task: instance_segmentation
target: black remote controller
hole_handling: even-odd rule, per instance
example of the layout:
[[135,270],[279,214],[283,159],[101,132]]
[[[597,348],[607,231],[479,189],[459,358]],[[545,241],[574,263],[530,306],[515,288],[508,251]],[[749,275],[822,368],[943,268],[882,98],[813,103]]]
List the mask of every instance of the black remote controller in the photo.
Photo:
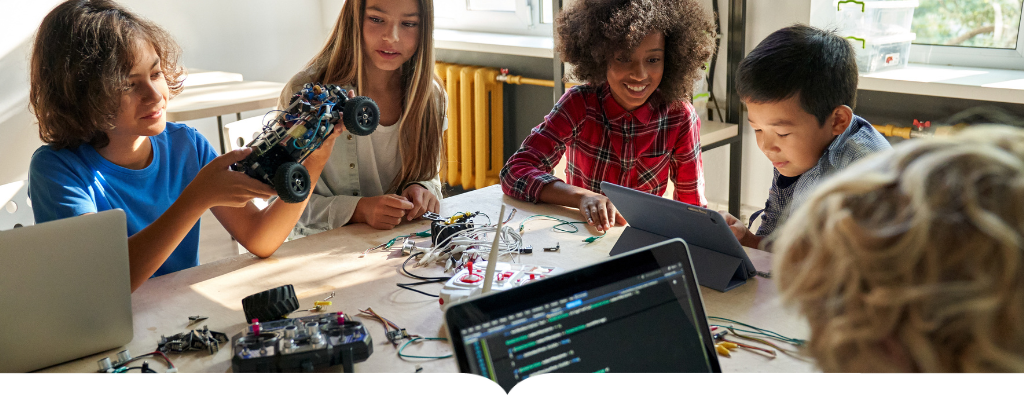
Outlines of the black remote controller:
[[238,334],[232,338],[232,367],[234,372],[312,372],[316,367],[342,365],[345,373],[353,373],[353,363],[365,361],[373,353],[372,340],[366,329],[360,322],[351,320],[341,312],[323,314],[291,319],[283,319],[260,324],[257,320],[244,332]]

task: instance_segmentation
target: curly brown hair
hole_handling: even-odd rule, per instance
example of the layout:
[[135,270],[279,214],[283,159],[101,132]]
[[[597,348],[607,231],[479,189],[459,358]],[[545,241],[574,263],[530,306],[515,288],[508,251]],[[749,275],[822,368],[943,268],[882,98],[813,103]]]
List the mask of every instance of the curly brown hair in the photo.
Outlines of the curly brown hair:
[[711,16],[698,2],[691,0],[577,0],[560,14],[557,20],[558,51],[563,61],[573,65],[566,77],[597,85],[606,83],[608,62],[622,52],[632,52],[649,33],[660,31],[665,35],[665,66],[663,78],[658,88],[663,98],[671,102],[691,98],[695,81],[701,77],[701,71],[710,60],[714,52],[714,37],[715,27]]
[[44,18],[36,36],[31,59],[30,80],[30,105],[39,123],[40,139],[56,150],[76,147],[86,142],[99,149],[110,143],[106,132],[113,128],[113,120],[119,110],[121,96],[129,90],[128,76],[136,61],[137,46],[135,41],[142,40],[151,43],[159,56],[162,70],[172,97],[181,92],[186,71],[177,64],[182,50],[168,33],[155,24],[136,15],[117,3],[107,0],[69,0],[57,6]]
[[810,324],[811,334],[806,348],[825,372],[1024,372],[1024,130],[1001,126],[976,126],[949,138],[938,137],[901,143],[892,150],[863,159],[819,187],[784,226],[776,243],[773,272],[785,300],[797,305]]

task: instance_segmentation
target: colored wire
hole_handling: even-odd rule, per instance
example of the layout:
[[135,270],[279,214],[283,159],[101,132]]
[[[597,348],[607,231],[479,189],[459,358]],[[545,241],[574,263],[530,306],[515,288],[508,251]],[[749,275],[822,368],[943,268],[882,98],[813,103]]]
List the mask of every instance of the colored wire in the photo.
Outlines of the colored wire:
[[[579,228],[575,225],[580,224],[585,224],[588,222],[578,221],[571,221],[547,215],[532,215],[522,221],[519,227],[519,232],[523,233],[525,224],[529,221],[535,219],[553,220],[560,222],[552,227],[553,232],[554,231],[565,233],[575,233],[579,232]],[[598,236],[591,236],[584,239],[583,242],[590,243],[602,238],[608,233],[605,232]],[[562,226],[567,226],[567,228]]]
[[749,340],[763,344],[772,347],[785,354],[801,361],[809,362],[811,361],[801,356],[786,349],[780,347],[766,340],[750,336],[743,335],[736,332],[734,328],[730,326],[726,328],[734,335],[740,338]]
[[[787,337],[776,332],[761,328],[726,318],[712,316],[708,316],[708,320],[716,320],[733,323],[737,325],[743,326],[752,330],[735,329],[743,332],[762,336],[774,339],[797,346],[805,345],[805,340]],[[732,331],[733,327],[732,325],[729,326],[713,324],[710,326],[716,326],[726,328]]]
[[168,369],[174,369],[175,367],[171,361],[163,352],[159,351],[156,351],[140,355],[130,359],[122,364],[120,365],[123,366],[129,364],[138,360],[145,357],[158,355],[164,359],[168,366]]
[[368,307],[368,308],[364,310],[360,309],[360,315],[365,317],[369,317],[377,320],[382,323],[386,332],[389,332],[388,328],[389,326],[397,330],[401,330],[397,325],[381,316]]
[[452,354],[441,356],[427,356],[407,355],[403,353],[404,348],[413,342],[428,341],[448,341],[448,338],[438,337],[437,338],[431,337],[416,337],[411,339],[401,346],[398,351],[398,356],[401,358],[431,359],[443,359],[452,357]]
[[723,342],[728,342],[737,345],[737,347],[742,348],[757,352],[755,353],[770,355],[769,358],[774,359],[776,356],[776,352],[772,350],[758,347],[752,345],[748,345],[743,343],[730,340],[723,337],[718,339]]
[[488,221],[487,225],[491,225],[492,223],[490,216],[483,212],[478,212],[478,215],[481,215],[487,218]]
[[[138,369],[142,371],[143,367],[130,367],[128,368],[124,368],[117,371],[114,373],[125,373],[131,370],[133,370]],[[146,368],[143,372],[148,373],[158,373],[154,370]]]
[[[536,219],[552,220],[560,222],[552,227],[553,231],[565,233],[576,233],[580,231],[576,224],[585,224],[588,222],[578,221],[571,221],[548,215],[533,215],[524,219],[519,226],[519,232],[522,233],[525,225],[528,221]],[[564,228],[561,226],[566,226],[569,228]]]
[[418,286],[428,284],[444,282],[450,279],[452,277],[423,277],[413,274],[406,269],[406,264],[411,260],[416,257],[423,254],[423,252],[416,252],[408,257],[402,264],[400,267],[402,273],[407,276],[417,279],[422,280],[421,282],[407,283],[397,283],[396,285],[401,288],[432,297],[436,298],[440,296],[421,291],[412,287],[413,286]]
[[503,225],[508,223],[513,217],[516,214],[517,210],[514,206],[511,211],[507,217],[502,223]]

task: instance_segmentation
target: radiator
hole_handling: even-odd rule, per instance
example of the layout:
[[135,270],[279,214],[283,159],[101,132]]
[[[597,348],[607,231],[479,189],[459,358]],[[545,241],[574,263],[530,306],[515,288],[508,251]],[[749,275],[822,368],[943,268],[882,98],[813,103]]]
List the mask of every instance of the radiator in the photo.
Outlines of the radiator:
[[446,142],[447,167],[440,177],[450,185],[460,185],[466,190],[481,188],[499,183],[499,173],[503,165],[503,83],[496,80],[501,71],[495,68],[452,64],[436,62],[435,70],[444,83],[448,97],[448,128]]

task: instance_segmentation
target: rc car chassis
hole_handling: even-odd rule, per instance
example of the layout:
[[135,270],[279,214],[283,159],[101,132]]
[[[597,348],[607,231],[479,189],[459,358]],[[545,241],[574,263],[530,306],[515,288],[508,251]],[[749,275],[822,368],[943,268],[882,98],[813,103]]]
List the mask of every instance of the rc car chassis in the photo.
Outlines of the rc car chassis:
[[235,164],[233,168],[274,187],[280,199],[287,203],[297,203],[306,199],[310,191],[310,177],[302,162],[313,152],[318,149],[333,131],[340,119],[348,131],[354,135],[365,136],[373,132],[379,124],[379,109],[374,101],[364,96],[349,98],[346,90],[334,85],[322,85],[318,83],[308,83],[291,98],[287,108],[270,112],[277,114],[247,146],[253,149],[250,155]]

